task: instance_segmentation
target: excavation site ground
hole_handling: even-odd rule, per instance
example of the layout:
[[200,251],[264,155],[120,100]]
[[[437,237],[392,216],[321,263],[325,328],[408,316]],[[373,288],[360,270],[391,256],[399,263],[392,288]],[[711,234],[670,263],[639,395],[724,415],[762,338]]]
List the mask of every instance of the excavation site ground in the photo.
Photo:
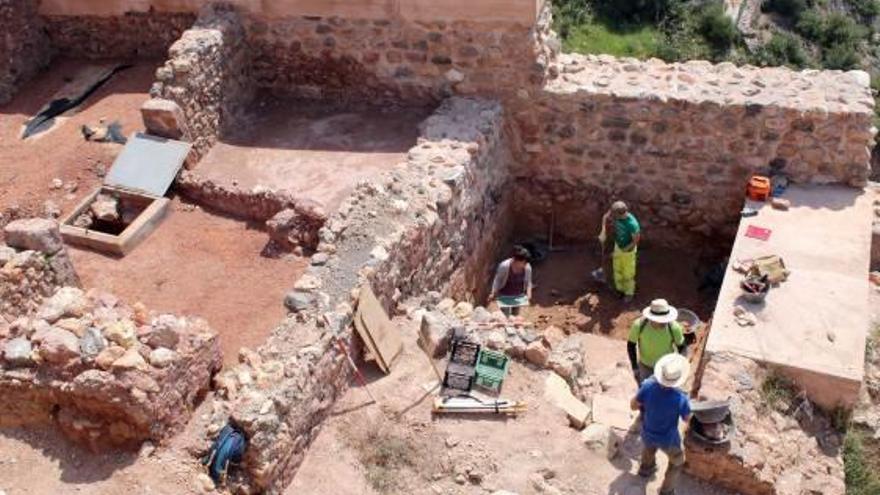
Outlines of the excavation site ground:
[[[685,331],[691,373],[683,388],[694,404],[716,404],[681,428],[686,461],[676,494],[845,494],[855,438],[868,453],[880,446],[880,186],[869,180],[876,132],[869,76],[861,71],[804,71],[700,62],[675,63],[560,53],[549,0],[494,2],[403,0],[332,2],[247,2],[23,0],[0,9],[0,137],[0,495],[39,494],[591,494],[658,494],[668,459],[661,453],[657,476],[640,478],[641,422],[629,405],[637,389],[625,344],[634,323],[661,298],[677,309]],[[632,299],[616,290],[611,242],[599,243],[604,217],[615,201],[624,201],[641,226]],[[529,305],[510,317],[489,297],[497,269],[520,245],[529,250],[533,289]],[[204,465],[215,442],[230,430],[242,435],[243,448],[220,477]],[[461,350],[478,348],[479,362],[461,385]]]

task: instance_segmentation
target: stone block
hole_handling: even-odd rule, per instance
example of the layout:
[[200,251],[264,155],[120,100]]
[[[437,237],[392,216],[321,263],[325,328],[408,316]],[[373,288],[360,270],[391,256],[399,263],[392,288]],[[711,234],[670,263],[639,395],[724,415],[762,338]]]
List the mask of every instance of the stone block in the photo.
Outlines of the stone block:
[[561,377],[555,373],[550,372],[545,382],[545,390],[544,395],[545,399],[563,411],[566,415],[572,427],[579,430],[584,428],[588,422],[591,415],[590,407],[585,404],[574,396],[568,383]]
[[77,318],[82,316],[86,310],[88,304],[82,290],[72,287],[62,287],[55,292],[51,297],[43,302],[37,313],[37,318],[53,323],[63,317],[70,317]]
[[148,100],[142,105],[141,110],[142,119],[147,133],[157,136],[172,139],[180,139],[185,137],[186,133],[186,119],[181,108],[174,101],[158,98],[153,98]]
[[635,422],[637,414],[629,407],[629,401],[604,395],[594,395],[592,401],[592,415],[595,422],[607,425],[620,430],[627,431],[632,427]]
[[79,357],[79,341],[74,333],[54,327],[44,335],[38,349],[39,354],[43,361],[54,364],[64,364],[71,360]]
[[531,363],[537,365],[535,366],[544,367],[547,363],[550,356],[550,348],[544,344],[542,340],[535,340],[526,346],[525,353],[525,358]]
[[51,255],[55,254],[63,249],[63,244],[58,224],[55,220],[34,218],[17,220],[9,223],[4,229],[6,245],[22,250],[30,250],[39,251]]
[[3,347],[3,356],[5,360],[10,366],[15,367],[29,366],[33,364],[32,351],[32,344],[25,338],[19,337],[6,342]]
[[429,312],[423,315],[420,330],[419,345],[431,356],[435,358],[442,358],[448,353],[453,331],[453,325],[449,318],[437,312]]
[[588,449],[605,456],[609,460],[613,459],[617,454],[620,444],[620,439],[611,427],[600,423],[592,423],[585,428],[581,434],[581,438]]

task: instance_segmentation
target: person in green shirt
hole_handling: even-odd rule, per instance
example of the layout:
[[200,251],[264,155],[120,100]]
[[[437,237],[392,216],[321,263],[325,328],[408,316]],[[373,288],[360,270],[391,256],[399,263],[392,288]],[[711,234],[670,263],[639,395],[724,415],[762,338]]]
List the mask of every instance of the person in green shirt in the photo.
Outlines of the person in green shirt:
[[627,204],[622,201],[617,201],[612,204],[608,218],[613,219],[614,229],[614,249],[612,255],[612,262],[614,285],[617,291],[622,294],[624,301],[628,302],[633,299],[636,287],[636,269],[637,251],[641,236],[641,228],[637,219],[629,210]]
[[643,310],[643,316],[635,321],[631,326],[628,338],[627,351],[635,379],[639,385],[654,373],[654,367],[658,360],[665,355],[680,352],[684,346],[684,336],[683,327],[677,322],[678,310],[672,306],[664,299],[657,299],[652,301],[650,306]]

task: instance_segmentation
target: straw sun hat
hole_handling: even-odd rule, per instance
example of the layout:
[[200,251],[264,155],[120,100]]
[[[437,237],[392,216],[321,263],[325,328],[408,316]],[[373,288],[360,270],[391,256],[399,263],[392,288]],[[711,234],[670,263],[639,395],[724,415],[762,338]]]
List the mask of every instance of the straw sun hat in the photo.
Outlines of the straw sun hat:
[[666,387],[673,388],[679,388],[683,386],[688,378],[690,370],[690,364],[687,358],[677,353],[672,353],[664,356],[659,359],[655,365],[654,370],[654,375],[657,382]]
[[678,310],[672,306],[664,299],[656,299],[651,302],[651,305],[643,310],[643,316],[650,321],[661,324],[670,323],[677,320],[678,314]]

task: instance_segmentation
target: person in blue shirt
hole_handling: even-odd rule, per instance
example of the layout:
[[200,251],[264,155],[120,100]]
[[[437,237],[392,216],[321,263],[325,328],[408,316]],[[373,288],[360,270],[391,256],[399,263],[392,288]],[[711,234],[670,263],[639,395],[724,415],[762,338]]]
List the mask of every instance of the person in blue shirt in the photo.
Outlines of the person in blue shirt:
[[658,360],[654,368],[654,376],[644,381],[635,397],[631,400],[631,409],[642,411],[642,422],[641,437],[643,445],[639,475],[648,479],[656,473],[656,452],[662,450],[670,459],[660,491],[660,495],[674,495],[677,480],[682,471],[685,459],[679,428],[679,420],[690,421],[691,410],[688,396],[680,390],[688,378],[690,367],[689,360],[680,354],[667,354]]

